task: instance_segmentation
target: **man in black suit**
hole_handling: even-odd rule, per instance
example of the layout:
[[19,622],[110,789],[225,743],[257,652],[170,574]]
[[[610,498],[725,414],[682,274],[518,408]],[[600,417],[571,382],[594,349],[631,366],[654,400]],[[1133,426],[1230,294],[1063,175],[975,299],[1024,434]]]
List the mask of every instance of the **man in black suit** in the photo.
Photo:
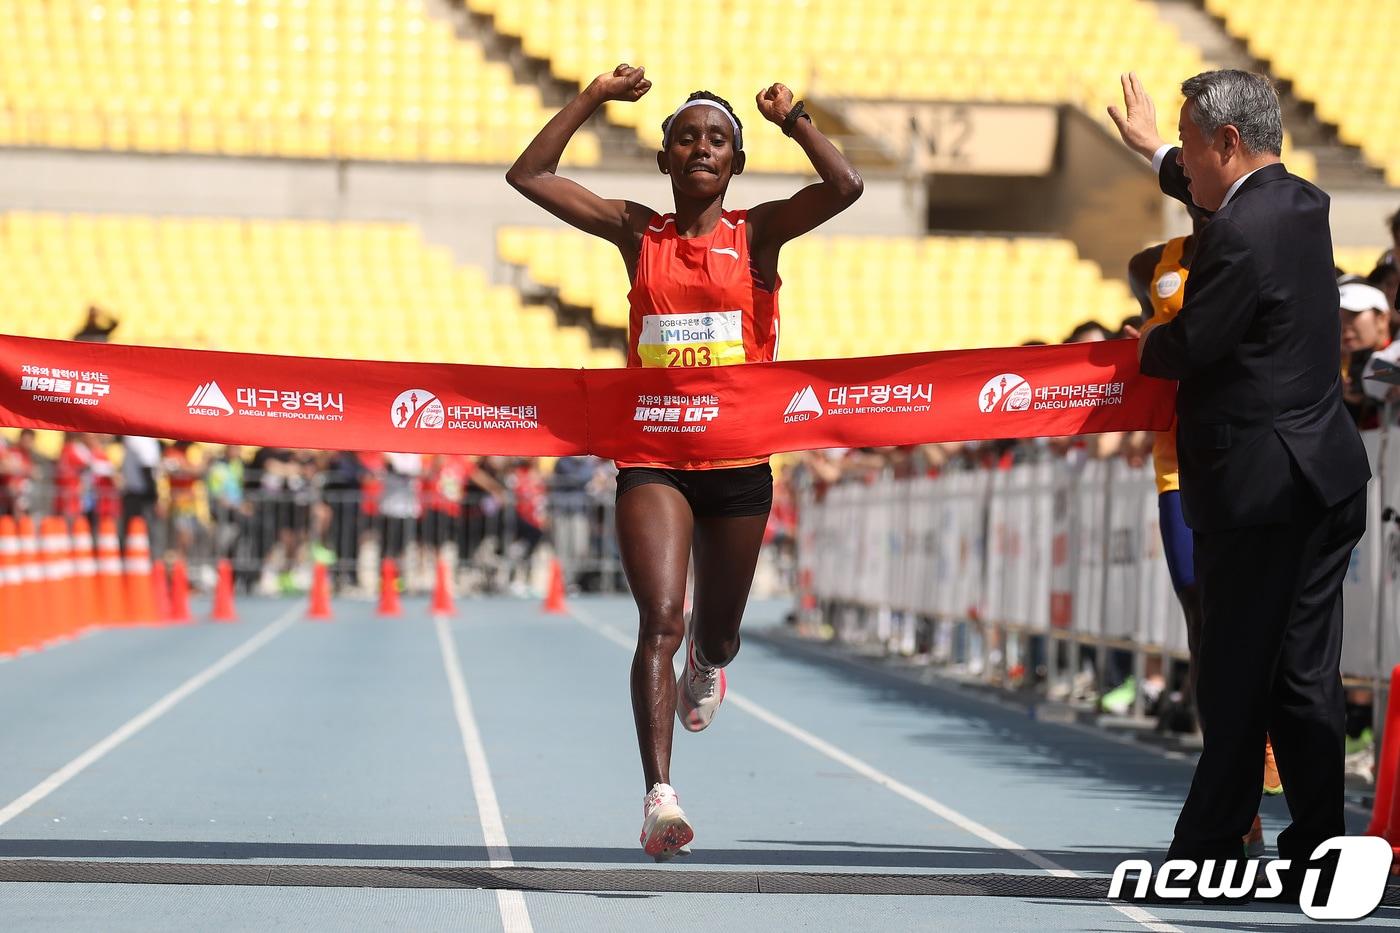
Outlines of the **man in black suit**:
[[1340,382],[1340,335],[1327,194],[1287,171],[1280,161],[1282,126],[1278,98],[1268,78],[1240,71],[1206,72],[1183,82],[1179,148],[1165,145],[1156,130],[1155,108],[1134,74],[1123,77],[1126,111],[1109,110],[1126,144],[1155,164],[1164,193],[1215,213],[1199,237],[1182,309],[1172,322],[1144,328],[1138,347],[1143,374],[1179,381],[1177,404],[1181,490],[1185,517],[1193,532],[1205,612],[1197,699],[1205,745],[1168,854],[1175,859],[1237,859],[1256,810],[1262,782],[1264,736],[1270,734],[1293,821],[1278,839],[1279,855],[1301,865],[1320,842],[1343,833],[1344,703],[1339,667],[1342,632],[1341,585],[1351,554],[1365,527],[1365,489],[1370,472],[1362,442],[1343,405]]

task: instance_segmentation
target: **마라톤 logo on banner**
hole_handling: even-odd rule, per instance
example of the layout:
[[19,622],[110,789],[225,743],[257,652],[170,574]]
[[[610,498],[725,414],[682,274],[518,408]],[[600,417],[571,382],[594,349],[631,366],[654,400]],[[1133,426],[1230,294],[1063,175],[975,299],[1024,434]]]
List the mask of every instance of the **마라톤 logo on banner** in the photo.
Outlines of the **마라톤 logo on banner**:
[[411,389],[401,392],[395,399],[391,408],[391,419],[394,427],[403,429],[412,427],[430,429],[439,429],[443,427],[445,419],[444,405],[436,396],[424,389]]
[[979,409],[984,413],[1025,411],[1030,408],[1032,399],[1032,387],[1022,376],[1011,373],[1004,373],[993,377],[984,384],[978,398]]
[[233,407],[215,380],[199,386],[194,392],[187,403],[187,411],[192,415],[217,417],[221,415],[233,415]]
[[789,403],[784,413],[784,423],[792,423],[806,421],[823,416],[824,410],[812,387],[808,385],[794,394]]

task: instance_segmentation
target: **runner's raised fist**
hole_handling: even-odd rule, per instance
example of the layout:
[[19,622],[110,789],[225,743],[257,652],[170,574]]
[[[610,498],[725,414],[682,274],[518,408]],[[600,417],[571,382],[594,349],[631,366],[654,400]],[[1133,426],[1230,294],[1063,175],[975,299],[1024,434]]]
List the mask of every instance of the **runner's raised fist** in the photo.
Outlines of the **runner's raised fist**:
[[775,83],[756,94],[756,102],[761,115],[768,121],[781,126],[793,106],[793,95],[791,90],[786,86],[780,83]]
[[622,62],[610,73],[600,75],[591,82],[591,86],[605,100],[615,100],[633,102],[637,101],[649,91],[652,84],[645,76],[645,67],[632,67]]

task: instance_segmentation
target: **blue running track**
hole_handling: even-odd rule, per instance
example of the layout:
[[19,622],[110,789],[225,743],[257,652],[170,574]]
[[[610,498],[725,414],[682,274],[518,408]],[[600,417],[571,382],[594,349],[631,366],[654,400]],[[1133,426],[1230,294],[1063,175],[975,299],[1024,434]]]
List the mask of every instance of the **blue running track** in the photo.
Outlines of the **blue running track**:
[[[366,602],[337,602],[333,622],[305,621],[302,602],[244,600],[238,624],[106,630],[0,666],[0,869],[39,873],[0,883],[0,930],[439,930],[572,931],[635,930],[1237,930],[1326,929],[1287,905],[1131,907],[1066,894],[1078,876],[1103,878],[1124,857],[1161,858],[1190,778],[1191,762],[1077,727],[1049,724],[956,690],[915,685],[761,637],[780,622],[786,603],[752,605],[743,652],[729,670],[731,695],[710,730],[695,736],[678,729],[672,779],[697,832],[692,855],[658,867],[637,846],[643,792],[626,685],[634,615],[628,599],[575,599],[568,617],[545,616],[534,601],[463,600],[450,622],[432,620],[423,602],[409,601],[404,619],[380,620]],[[930,894],[838,893],[831,872],[879,886],[954,875],[1000,877]],[[499,872],[489,886],[436,886],[451,868]],[[1281,799],[1263,805],[1269,844],[1287,819]],[[1400,927],[1400,909],[1386,907],[1353,928]],[[778,881],[817,893],[768,893]]]

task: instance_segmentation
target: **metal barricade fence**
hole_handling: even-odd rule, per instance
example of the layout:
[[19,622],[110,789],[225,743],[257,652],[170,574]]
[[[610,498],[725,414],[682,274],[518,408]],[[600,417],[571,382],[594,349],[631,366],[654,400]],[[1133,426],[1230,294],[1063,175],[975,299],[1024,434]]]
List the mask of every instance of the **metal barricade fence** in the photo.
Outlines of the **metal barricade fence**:
[[[1149,466],[1133,467],[1123,460],[1059,459],[994,470],[948,472],[940,476],[836,485],[819,501],[810,488],[801,491],[797,530],[800,622],[866,648],[962,665],[971,673],[1002,680],[1013,668],[1040,669],[1052,682],[1064,675],[1092,676],[1099,691],[1130,673],[1141,679],[1148,660],[1186,660],[1186,625],[1163,557],[1154,473]],[[1383,647],[1378,657],[1376,604],[1379,586],[1393,587],[1400,574],[1400,521],[1381,523],[1375,483],[1371,483],[1368,531],[1354,553],[1344,585],[1343,673],[1350,681],[1368,681],[1400,660],[1400,600],[1388,595]],[[1400,449],[1392,448],[1388,475],[1400,475]],[[1370,434],[1364,436],[1374,464],[1378,444]]]
[[228,558],[241,591],[270,594],[307,591],[315,562],[325,563],[337,591],[366,594],[378,592],[381,558],[393,558],[408,592],[429,592],[434,583],[437,558],[446,558],[453,569],[457,591],[464,594],[539,593],[546,587],[549,561],[557,556],[567,585],[581,592],[616,593],[627,591],[616,540],[613,491],[547,487],[540,502],[525,503],[509,490],[503,495],[468,495],[461,501],[429,508],[416,495],[403,498],[308,485],[299,489],[245,489],[235,504],[206,497],[178,502],[166,498],[86,500],[79,505],[56,495],[51,484],[33,483],[27,489],[20,511],[36,516],[89,517],[95,535],[100,517],[115,519],[123,537],[127,519],[139,514],[148,524],[153,555],[184,558],[195,586],[212,586],[217,561]]

